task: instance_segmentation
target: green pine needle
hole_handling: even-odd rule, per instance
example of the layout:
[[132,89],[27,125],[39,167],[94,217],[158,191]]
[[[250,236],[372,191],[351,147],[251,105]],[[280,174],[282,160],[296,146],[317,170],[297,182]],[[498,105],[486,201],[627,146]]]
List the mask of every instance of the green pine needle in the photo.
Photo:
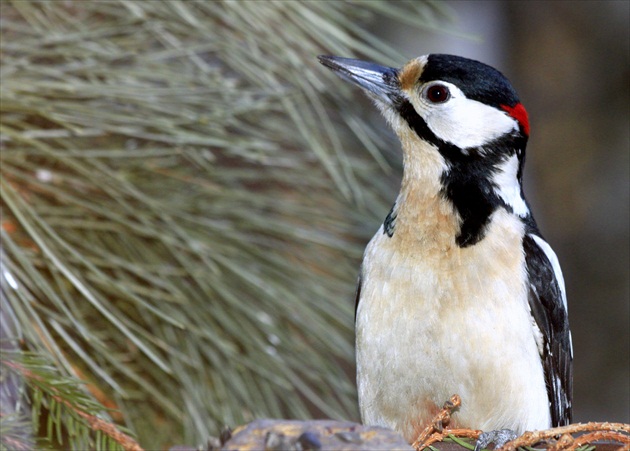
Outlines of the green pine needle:
[[[115,420],[134,431],[146,448],[162,448],[179,442],[202,443],[226,424],[236,425],[261,417],[357,419],[353,374],[353,291],[363,246],[389,208],[394,188],[381,171],[392,163],[378,150],[386,146],[361,114],[360,94],[320,66],[315,57],[322,52],[398,64],[406,59],[369,31],[377,19],[434,28],[444,9],[436,2],[225,2],[154,1],[50,2],[16,0],[1,3],[0,168],[2,288],[12,320],[11,338],[49,363],[46,387],[31,381],[33,424],[46,420],[44,436],[57,440],[67,435],[106,448],[108,437],[85,432],[85,424],[71,414],[66,394],[95,416],[102,408],[67,385],[82,379],[119,411]],[[60,402],[50,397],[53,384],[60,392]]]
[[[74,449],[85,449],[107,443],[106,449],[122,449],[120,444],[112,436],[95,429],[91,422],[98,420],[103,424],[112,423],[107,410],[93,399],[85,390],[81,381],[74,378],[62,376],[44,357],[32,353],[3,350],[0,362],[0,369],[2,369],[2,383],[12,376],[27,388],[15,401],[14,407],[3,402],[3,410],[13,410],[16,421],[9,425],[9,420],[2,414],[2,425],[5,429],[0,437],[0,444],[8,449],[20,449],[15,445],[16,441],[30,443],[30,428],[26,427],[27,422],[26,409],[30,408],[33,415],[32,425],[40,425],[40,416],[44,415],[45,423],[45,434],[34,433],[54,447],[64,445]],[[21,434],[11,435],[18,427],[22,427]],[[120,432],[127,433],[117,427]]]
[[451,434],[450,434],[446,437],[450,440],[465,448],[470,450],[474,450],[475,449],[475,445],[466,440],[457,437]]

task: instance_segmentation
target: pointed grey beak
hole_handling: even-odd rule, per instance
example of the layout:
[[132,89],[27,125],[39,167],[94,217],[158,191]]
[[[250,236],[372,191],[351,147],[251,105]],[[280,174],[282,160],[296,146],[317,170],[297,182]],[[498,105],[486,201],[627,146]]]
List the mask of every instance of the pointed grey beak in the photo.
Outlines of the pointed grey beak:
[[400,84],[398,78],[398,70],[394,68],[383,66],[373,63],[356,59],[345,58],[334,56],[320,55],[318,58],[321,63],[332,70],[340,76],[364,89],[373,98],[390,106],[394,106],[400,98]]

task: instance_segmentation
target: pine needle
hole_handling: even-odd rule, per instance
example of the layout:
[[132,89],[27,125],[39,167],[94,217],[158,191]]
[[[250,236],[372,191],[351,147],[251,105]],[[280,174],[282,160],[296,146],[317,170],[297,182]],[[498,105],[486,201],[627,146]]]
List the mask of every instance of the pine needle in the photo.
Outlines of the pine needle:
[[[202,442],[225,426],[261,416],[357,418],[356,396],[353,379],[353,286],[363,245],[389,207],[383,200],[391,190],[376,178],[388,164],[377,137],[354,110],[356,94],[317,64],[316,55],[325,53],[399,61],[389,45],[376,39],[369,29],[381,15],[426,26],[442,13],[436,3],[372,1],[358,6],[351,2],[207,2],[165,1],[57,2],[16,1],[1,3],[0,77],[0,151],[2,230],[2,288],[17,326],[10,337],[49,361],[61,378],[84,379],[88,393],[100,402],[83,406],[86,413],[94,416],[102,404],[117,407],[116,420],[133,428],[143,446],[159,449],[174,442]],[[51,420],[46,436],[83,436],[80,418],[71,416],[63,398],[48,404]],[[89,438],[96,446],[106,447],[110,436],[104,430]],[[45,405],[41,390],[33,393],[36,407]],[[336,95],[325,95],[334,83]]]

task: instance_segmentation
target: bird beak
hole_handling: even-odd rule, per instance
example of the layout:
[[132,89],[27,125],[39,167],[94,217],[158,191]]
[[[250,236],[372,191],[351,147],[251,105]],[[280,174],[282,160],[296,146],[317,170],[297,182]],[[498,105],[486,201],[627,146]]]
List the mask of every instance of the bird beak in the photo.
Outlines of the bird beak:
[[334,56],[320,55],[318,58],[320,62],[343,78],[357,85],[362,88],[373,98],[389,106],[393,106],[400,97],[400,83],[398,79],[398,70],[394,68],[383,66],[370,62],[355,59],[345,58]]

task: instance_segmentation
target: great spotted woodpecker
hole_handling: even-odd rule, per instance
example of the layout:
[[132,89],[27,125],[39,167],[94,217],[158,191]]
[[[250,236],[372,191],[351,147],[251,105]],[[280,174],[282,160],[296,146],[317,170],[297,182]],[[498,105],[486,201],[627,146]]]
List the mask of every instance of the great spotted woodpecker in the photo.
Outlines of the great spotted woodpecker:
[[[523,194],[522,175],[529,130],[528,115],[511,84],[499,71],[485,64],[458,56],[432,54],[413,59],[399,69],[348,58],[320,56],[320,62],[342,77],[361,87],[374,101],[401,141],[404,167],[400,192],[391,211],[365,250],[356,297],[356,340],[357,380],[361,415],[364,423],[392,427],[412,442],[446,399],[457,392],[463,404],[452,420],[453,425],[491,431],[506,429],[516,434],[570,423],[572,407],[572,350],[564,282],[556,255],[540,233]],[[509,436],[488,432],[479,442],[506,441]]]

